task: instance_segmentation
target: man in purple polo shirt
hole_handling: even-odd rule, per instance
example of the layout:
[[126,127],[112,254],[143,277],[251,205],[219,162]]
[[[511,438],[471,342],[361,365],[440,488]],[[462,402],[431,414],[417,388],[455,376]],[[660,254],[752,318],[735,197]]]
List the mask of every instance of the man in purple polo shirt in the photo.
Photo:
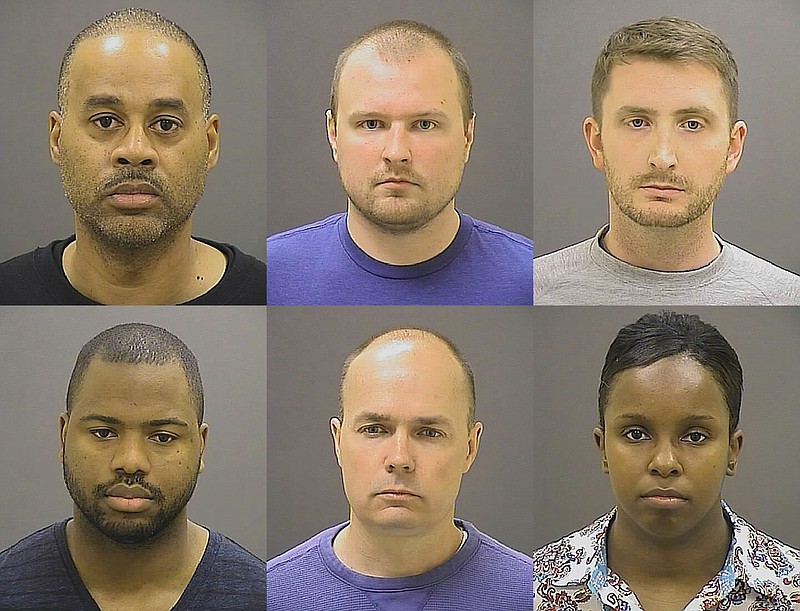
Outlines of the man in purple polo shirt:
[[383,332],[362,343],[345,361],[341,378],[339,412],[329,423],[350,509],[350,521],[328,529],[267,563],[267,602],[269,611],[416,611],[454,609],[461,611],[530,611],[533,605],[532,559],[483,534],[467,521],[453,517],[462,475],[469,470],[476,457],[483,427],[474,417],[475,398],[474,381],[471,369],[452,342],[431,330],[400,328]]

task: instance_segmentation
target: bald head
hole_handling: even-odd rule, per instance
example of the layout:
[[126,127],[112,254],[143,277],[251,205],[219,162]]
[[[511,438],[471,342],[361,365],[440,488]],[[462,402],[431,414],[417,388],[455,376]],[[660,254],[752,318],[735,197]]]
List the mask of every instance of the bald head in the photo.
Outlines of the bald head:
[[451,396],[457,397],[458,402],[463,404],[468,429],[475,423],[475,396],[474,377],[470,367],[456,347],[450,340],[432,330],[405,327],[387,330],[373,336],[356,348],[346,359],[342,371],[339,396],[339,419],[343,422],[350,397],[354,390],[372,381],[382,382],[381,387],[390,388],[395,382],[399,389],[410,383],[419,383],[434,386],[444,399]]

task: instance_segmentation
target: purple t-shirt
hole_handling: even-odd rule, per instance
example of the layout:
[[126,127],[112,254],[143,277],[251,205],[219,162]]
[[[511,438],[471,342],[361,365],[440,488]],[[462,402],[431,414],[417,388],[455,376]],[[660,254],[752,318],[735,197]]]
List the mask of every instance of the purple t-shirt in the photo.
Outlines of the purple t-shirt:
[[533,245],[530,239],[478,220],[459,212],[460,226],[455,238],[445,250],[429,260],[413,265],[390,265],[373,259],[357,246],[346,228],[346,213],[339,213],[317,222],[271,236],[267,240],[267,305],[533,305]]
[[507,547],[479,531],[469,522],[456,519],[456,524],[468,533],[467,541],[450,560],[428,572],[410,577],[396,578],[369,577],[355,572],[341,563],[333,551],[333,538],[346,524],[327,529],[300,545],[267,562],[267,611],[530,611],[533,607],[533,566],[531,558]]

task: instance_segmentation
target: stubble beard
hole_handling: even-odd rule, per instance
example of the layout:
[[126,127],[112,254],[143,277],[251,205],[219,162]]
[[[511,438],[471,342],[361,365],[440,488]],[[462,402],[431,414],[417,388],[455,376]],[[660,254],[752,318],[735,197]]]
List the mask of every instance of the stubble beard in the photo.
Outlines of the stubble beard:
[[[727,163],[723,162],[719,170],[713,177],[711,182],[700,188],[685,178],[677,176],[669,172],[657,171],[633,175],[625,184],[615,172],[606,158],[603,168],[612,201],[623,214],[635,223],[643,227],[674,228],[682,227],[702,217],[712,205],[722,187],[726,174]],[[669,183],[684,189],[688,202],[679,205],[664,201],[659,209],[650,209],[637,206],[634,202],[634,196],[641,186],[650,182]]]
[[[70,468],[65,452],[63,463],[64,480],[69,493],[85,520],[97,531],[115,543],[134,547],[154,543],[174,523],[192,496],[197,482],[197,471],[175,500],[168,503],[160,489],[145,483],[134,477],[124,478],[96,485],[88,492],[85,487]],[[111,486],[121,482],[143,486],[153,494],[153,502],[159,506],[154,515],[146,521],[136,517],[128,519],[122,518],[116,521],[108,518],[101,509],[100,504],[105,495],[105,491]]]
[[[173,186],[166,185],[162,179],[151,170],[128,166],[115,172],[100,184],[96,183],[96,177],[87,177],[71,160],[71,156],[62,154],[60,170],[65,195],[72,207],[77,218],[104,250],[114,253],[137,252],[149,247],[159,246],[165,249],[172,243],[179,231],[190,219],[203,193],[207,170],[204,160],[192,167],[180,182]],[[125,214],[109,208],[105,202],[109,188],[124,182],[145,182],[159,190],[160,203],[152,209],[134,214]]]
[[[460,185],[463,174],[463,167],[453,184],[435,184],[428,188],[430,183],[417,175],[408,171],[388,169],[383,174],[370,176],[367,180],[365,187],[356,186],[346,179],[340,165],[339,170],[340,181],[350,203],[368,222],[381,232],[392,235],[405,235],[417,232],[429,224],[443,212],[453,200]],[[401,176],[419,185],[408,187],[407,190],[417,189],[423,193],[420,199],[409,197],[405,193],[401,196],[377,196],[375,182],[388,175]],[[426,197],[426,192],[431,194]]]

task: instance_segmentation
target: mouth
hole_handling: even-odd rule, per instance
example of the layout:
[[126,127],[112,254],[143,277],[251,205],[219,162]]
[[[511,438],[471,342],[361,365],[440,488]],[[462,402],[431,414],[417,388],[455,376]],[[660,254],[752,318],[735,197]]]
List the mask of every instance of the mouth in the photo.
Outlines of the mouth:
[[399,187],[404,186],[415,185],[417,184],[405,178],[399,177],[391,177],[380,180],[375,184],[387,187]]
[[152,493],[146,489],[138,485],[130,486],[123,484],[117,484],[107,489],[105,495],[105,500],[109,507],[119,512],[128,513],[138,513],[147,510],[154,502]]
[[642,187],[639,188],[649,194],[663,197],[664,196],[670,196],[679,194],[684,192],[684,189],[670,184],[651,183],[640,186]]
[[417,497],[419,496],[406,490],[398,489],[388,489],[377,493],[377,496],[382,496],[396,498],[410,498]]
[[641,499],[647,503],[665,507],[673,507],[681,505],[687,502],[688,500],[683,494],[673,489],[664,489],[659,488],[650,490],[641,496]]
[[106,490],[106,496],[111,496],[129,499],[145,499],[150,500],[153,498],[153,494],[144,487],[137,485],[130,486],[120,483],[112,486]]

